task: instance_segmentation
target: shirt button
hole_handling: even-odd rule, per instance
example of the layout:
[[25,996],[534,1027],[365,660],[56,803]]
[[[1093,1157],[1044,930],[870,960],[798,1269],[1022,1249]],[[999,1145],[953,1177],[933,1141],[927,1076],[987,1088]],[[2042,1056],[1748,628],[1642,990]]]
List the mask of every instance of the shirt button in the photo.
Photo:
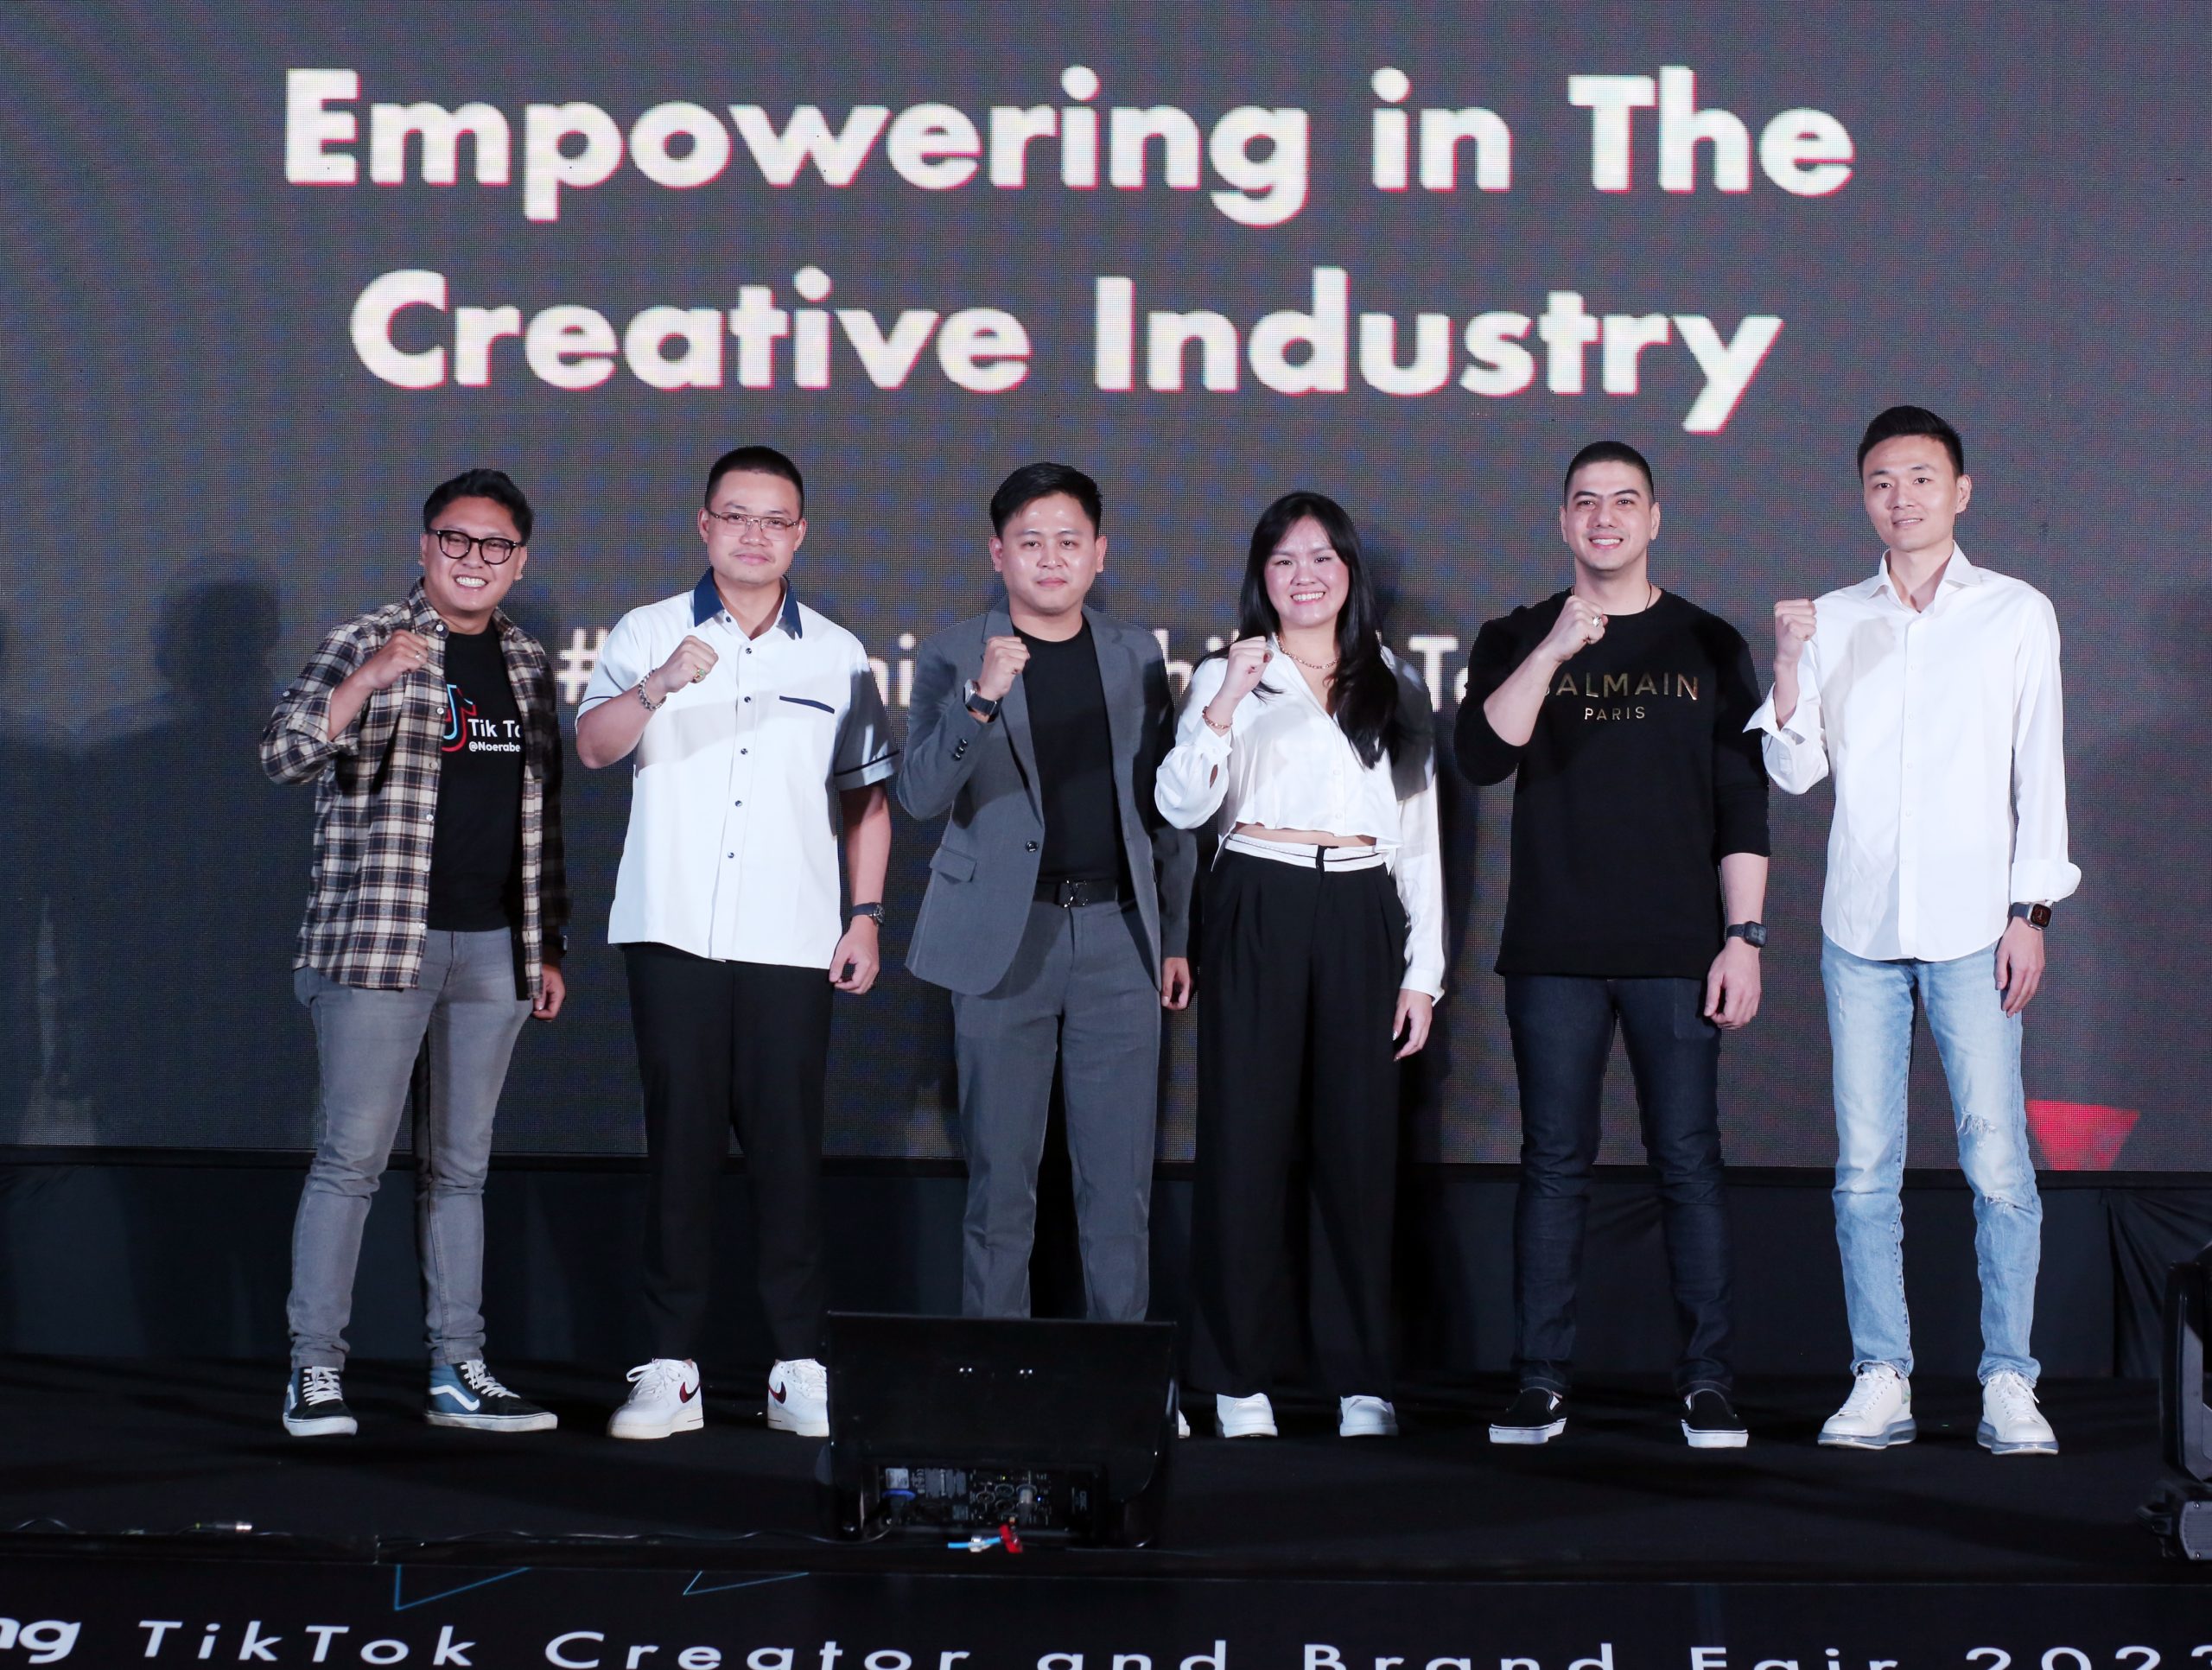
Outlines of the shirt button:
[[753,699],[749,695],[743,697],[744,703],[749,703]]
[[745,755],[749,754],[749,749],[741,748],[741,755]]

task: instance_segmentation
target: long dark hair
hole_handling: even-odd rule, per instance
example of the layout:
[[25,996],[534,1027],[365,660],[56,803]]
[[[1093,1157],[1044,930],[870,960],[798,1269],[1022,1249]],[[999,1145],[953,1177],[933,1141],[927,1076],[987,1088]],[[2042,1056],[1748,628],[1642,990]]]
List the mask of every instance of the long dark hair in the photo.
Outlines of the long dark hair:
[[1310,518],[1319,524],[1347,572],[1347,586],[1335,633],[1338,659],[1332,690],[1333,715],[1363,765],[1372,766],[1387,750],[1395,759],[1402,740],[1398,682],[1382,656],[1378,606],[1363,562],[1358,530],[1347,512],[1333,500],[1318,492],[1301,490],[1282,495],[1263,511],[1253,530],[1240,597],[1239,638],[1276,634],[1281,619],[1267,592],[1266,568],[1280,542],[1297,522]]

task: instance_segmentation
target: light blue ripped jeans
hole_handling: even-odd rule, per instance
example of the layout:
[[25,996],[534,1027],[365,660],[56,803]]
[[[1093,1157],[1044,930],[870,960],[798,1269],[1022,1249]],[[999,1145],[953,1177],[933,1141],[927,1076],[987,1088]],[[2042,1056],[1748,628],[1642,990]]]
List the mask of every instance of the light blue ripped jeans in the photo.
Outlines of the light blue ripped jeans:
[[2028,1146],[2021,1064],[2021,1017],[2005,1015],[1994,975],[1995,946],[1948,961],[1874,961],[1856,956],[1824,937],[1821,967],[1831,1032],[1839,1151],[1833,1197],[1855,1370],[1883,1362],[1910,1375],[1912,1360],[1903,1271],[1901,1188],[1906,1153],[1908,1080],[1916,1009],[1925,1009],[1951,1090],[1962,1168],[1974,1192],[1983,1346],[1979,1378],[2011,1369],[2034,1383],[2040,1370],[2030,1350],[2043,1212]]

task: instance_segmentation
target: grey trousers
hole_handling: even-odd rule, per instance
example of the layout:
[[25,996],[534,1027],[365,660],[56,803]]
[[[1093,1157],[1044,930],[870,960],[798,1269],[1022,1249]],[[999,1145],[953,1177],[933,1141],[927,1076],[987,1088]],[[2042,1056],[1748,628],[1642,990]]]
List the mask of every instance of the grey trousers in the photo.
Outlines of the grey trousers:
[[515,1041],[531,1006],[518,996],[512,936],[505,930],[474,933],[429,932],[418,986],[409,992],[373,991],[343,986],[308,968],[296,970],[295,993],[309,1011],[316,1033],[321,1082],[318,1146],[296,1215],[288,1313],[292,1366],[344,1366],[354,1276],[366,1216],[410,1100],[418,1054],[428,1038],[427,1081],[414,1099],[413,1142],[416,1163],[416,1228],[426,1302],[426,1332],[432,1365],[460,1363],[484,1356],[482,1199],[497,1103]]
[[1154,1152],[1161,1001],[1141,946],[1141,924],[1135,907],[1108,904],[1070,909],[1037,902],[1009,971],[989,994],[953,996],[962,1132],[969,1175],[964,1226],[963,1311],[971,1317],[1027,1317],[1031,1309],[1029,1271],[1039,1170],[1056,1060],[1061,1073],[1088,1316],[1093,1320],[1142,1321],[1148,1305],[1148,1207]]

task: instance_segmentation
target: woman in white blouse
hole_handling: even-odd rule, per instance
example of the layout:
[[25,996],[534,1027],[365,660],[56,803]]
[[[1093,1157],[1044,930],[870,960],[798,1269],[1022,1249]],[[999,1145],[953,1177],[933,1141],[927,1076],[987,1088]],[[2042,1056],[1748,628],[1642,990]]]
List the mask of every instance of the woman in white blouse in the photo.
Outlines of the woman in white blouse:
[[1237,641],[1193,671],[1174,747],[1158,770],[1156,800],[1164,816],[1184,829],[1215,821],[1222,839],[1206,886],[1198,996],[1199,1053],[1191,1383],[1213,1390],[1223,1436],[1274,1436],[1272,1342],[1288,1285],[1282,1258],[1294,1164],[1305,1160],[1313,1198],[1309,1314],[1315,1364],[1338,1399],[1342,1435],[1392,1436],[1389,1294],[1401,1060],[1424,1046],[1444,970],[1443,905],[1429,701],[1425,689],[1381,644],[1376,608],[1351,518],[1329,498],[1301,491],[1276,500],[1261,517],[1249,548]]

